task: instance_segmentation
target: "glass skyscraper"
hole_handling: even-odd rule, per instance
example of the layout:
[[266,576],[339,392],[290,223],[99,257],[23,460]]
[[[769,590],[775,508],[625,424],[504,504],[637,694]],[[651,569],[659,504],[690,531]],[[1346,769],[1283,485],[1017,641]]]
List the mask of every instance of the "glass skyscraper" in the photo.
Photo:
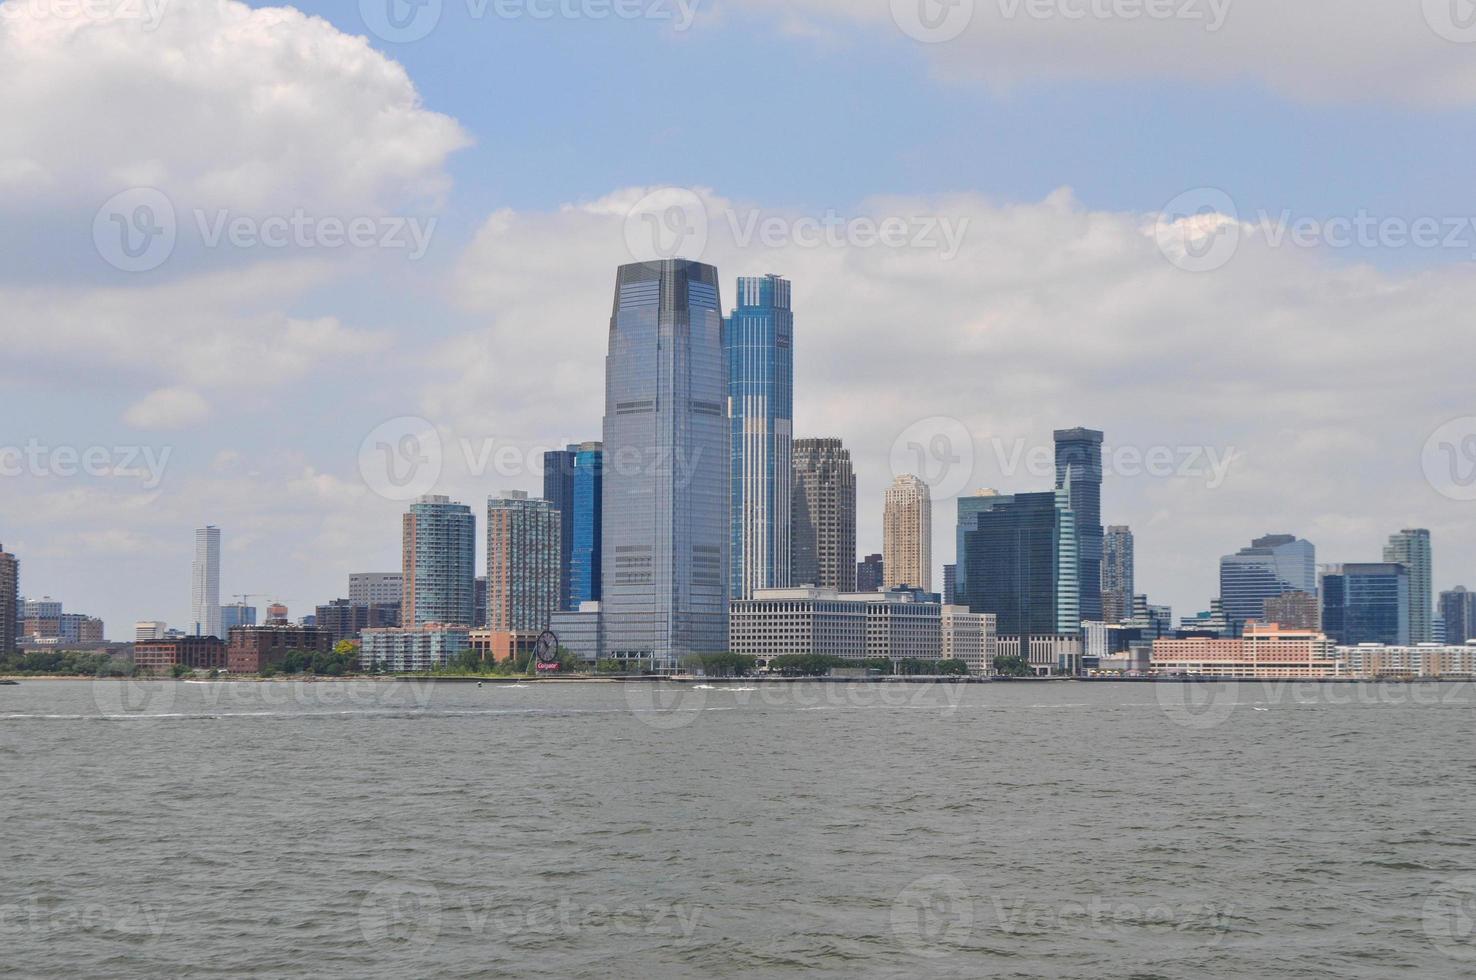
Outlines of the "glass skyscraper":
[[1251,545],[1235,554],[1222,557],[1220,565],[1220,594],[1227,619],[1236,635],[1240,633],[1246,621],[1265,619],[1265,601],[1292,592],[1316,593],[1315,547],[1312,543],[1288,534],[1276,534],[1254,539]]
[[401,623],[413,627],[430,623],[469,626],[474,619],[475,565],[475,518],[469,506],[453,502],[446,496],[430,495],[420,498],[410,506],[402,521],[402,562],[403,590]]
[[576,611],[581,603],[601,601],[602,512],[604,463],[603,446],[599,441],[581,444],[577,452],[574,467],[572,514],[564,519],[572,520],[573,528],[568,576],[568,608]]
[[1434,600],[1432,574],[1432,553],[1430,532],[1426,529],[1405,529],[1391,536],[1384,550],[1384,562],[1395,562],[1405,565],[1409,572],[1410,624],[1410,643],[1433,642],[1433,614]]
[[618,271],[606,367],[605,453],[602,537],[602,601],[607,655],[646,658],[658,670],[674,669],[686,655],[727,650],[730,513],[730,465],[726,367],[717,269],[701,263],[679,259],[624,265]]
[[1350,564],[1330,567],[1322,579],[1323,611],[1322,624],[1324,632],[1342,645],[1373,643],[1389,645],[1408,645],[1410,641],[1410,597],[1408,569],[1403,564],[1387,562]]
[[975,613],[995,613],[999,636],[1079,633],[1081,623],[1078,536],[1067,487],[1052,492],[1004,495],[988,492],[958,499],[956,599]]
[[574,529],[573,510],[575,468],[579,447],[571,445],[563,449],[544,452],[543,461],[543,499],[549,502],[562,516],[562,526],[559,556],[560,589],[559,596],[560,609],[573,608],[571,596],[572,554]]
[[793,393],[793,322],[790,281],[774,275],[739,278],[737,285],[737,304],[724,327],[724,349],[727,361],[731,467],[730,590],[734,598],[750,598],[756,589],[791,585],[792,437]]
[[1054,431],[1057,490],[1067,489],[1076,527],[1080,616],[1087,621],[1102,620],[1101,581],[1104,531],[1101,521],[1101,489],[1103,474],[1103,432],[1082,428]]

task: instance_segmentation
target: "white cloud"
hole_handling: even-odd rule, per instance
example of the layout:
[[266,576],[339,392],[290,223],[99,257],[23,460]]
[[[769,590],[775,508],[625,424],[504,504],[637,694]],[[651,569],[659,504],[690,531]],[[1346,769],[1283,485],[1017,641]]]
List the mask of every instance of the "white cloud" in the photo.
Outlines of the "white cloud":
[[794,28],[796,18],[809,17],[816,23],[812,33],[827,35],[823,26],[852,21],[918,47],[944,77],[979,80],[1000,91],[1045,80],[1170,80],[1189,85],[1222,85],[1248,81],[1296,100],[1318,102],[1374,101],[1426,105],[1464,105],[1476,100],[1476,31],[1452,19],[1456,4],[1443,0],[1156,0],[922,0],[726,0],[773,12],[789,35],[808,33]]
[[406,201],[433,200],[449,187],[443,167],[447,155],[468,143],[468,138],[454,119],[426,110],[404,68],[372,49],[363,38],[342,34],[326,21],[287,7],[254,9],[234,0],[169,0],[153,30],[136,19],[58,15],[61,5],[7,0],[0,8],[0,128],[0,206],[75,197],[97,206],[117,191],[134,186],[157,186],[180,206],[282,212],[296,207],[370,213]]
[[136,428],[153,429],[178,429],[196,425],[206,420],[210,413],[210,406],[198,392],[182,387],[170,387],[155,390],[126,410],[123,421]]

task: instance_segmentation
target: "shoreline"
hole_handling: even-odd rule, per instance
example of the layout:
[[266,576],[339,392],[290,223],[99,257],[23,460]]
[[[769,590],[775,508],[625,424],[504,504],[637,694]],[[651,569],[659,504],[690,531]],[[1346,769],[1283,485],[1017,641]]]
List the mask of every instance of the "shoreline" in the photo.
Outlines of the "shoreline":
[[91,682],[152,681],[182,683],[252,683],[267,684],[298,683],[325,684],[368,681],[387,683],[426,681],[454,684],[514,685],[535,683],[543,685],[657,683],[724,685],[817,683],[830,684],[1058,684],[1062,683],[1203,684],[1234,682],[1260,682],[1343,685],[1354,684],[1445,684],[1476,683],[1476,677],[1345,677],[1341,678],[1209,677],[1084,677],[1066,676],[1044,677],[1003,677],[922,675],[859,677],[717,677],[640,675],[620,676],[579,675],[566,677],[484,676],[474,675],[361,675],[338,676],[282,675],[266,678],[255,675],[230,675],[212,678],[171,677],[167,676],[0,675],[0,686],[20,686],[34,681]]

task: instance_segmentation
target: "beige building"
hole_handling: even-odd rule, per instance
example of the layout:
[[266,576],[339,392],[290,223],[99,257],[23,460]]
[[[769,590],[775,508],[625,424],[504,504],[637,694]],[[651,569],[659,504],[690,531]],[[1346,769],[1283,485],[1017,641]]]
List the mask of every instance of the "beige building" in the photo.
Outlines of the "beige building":
[[772,657],[800,654],[817,654],[859,660],[871,658],[939,660],[943,651],[941,605],[919,601],[914,593],[840,593],[832,589],[805,588],[756,590],[753,598],[731,602],[730,645],[733,652],[756,657],[763,665]]
[[1321,679],[1353,676],[1347,661],[1341,657],[1334,641],[1316,630],[1284,628],[1278,625],[1249,622],[1242,638],[1157,639],[1153,644],[1151,666],[1155,673],[1213,677],[1268,679]]
[[1082,637],[1066,634],[1032,634],[1024,636],[1014,635],[999,637],[996,643],[995,657],[1024,657],[1036,674],[1043,676],[1059,673],[1074,674],[1079,672],[1083,649]]
[[1372,678],[1420,678],[1453,677],[1476,678],[1476,641],[1461,645],[1423,644],[1408,646],[1387,646],[1371,644],[1337,647],[1338,657],[1346,660],[1349,670],[1356,676]]
[[967,606],[945,605],[941,608],[942,658],[962,660],[968,667],[971,674],[988,676],[992,674],[997,645],[996,627],[997,619],[996,614],[972,613]]
[[930,487],[915,475],[902,475],[897,477],[886,492],[883,527],[884,543],[884,589],[906,586],[932,592],[932,558],[931,553],[932,521]]

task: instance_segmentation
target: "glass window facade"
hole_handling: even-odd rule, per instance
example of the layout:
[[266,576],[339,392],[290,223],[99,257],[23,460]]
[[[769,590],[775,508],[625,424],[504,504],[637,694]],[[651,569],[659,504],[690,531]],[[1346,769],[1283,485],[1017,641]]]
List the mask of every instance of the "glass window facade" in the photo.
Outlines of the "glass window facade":
[[1391,645],[1408,645],[1410,641],[1410,602],[1409,575],[1406,567],[1396,563],[1364,563],[1337,567],[1323,576],[1323,631],[1341,645],[1372,643]]
[[402,621],[406,626],[419,626],[431,623],[470,626],[474,619],[475,541],[475,517],[470,508],[443,496],[426,496],[413,503],[403,519],[402,566],[403,584]]

